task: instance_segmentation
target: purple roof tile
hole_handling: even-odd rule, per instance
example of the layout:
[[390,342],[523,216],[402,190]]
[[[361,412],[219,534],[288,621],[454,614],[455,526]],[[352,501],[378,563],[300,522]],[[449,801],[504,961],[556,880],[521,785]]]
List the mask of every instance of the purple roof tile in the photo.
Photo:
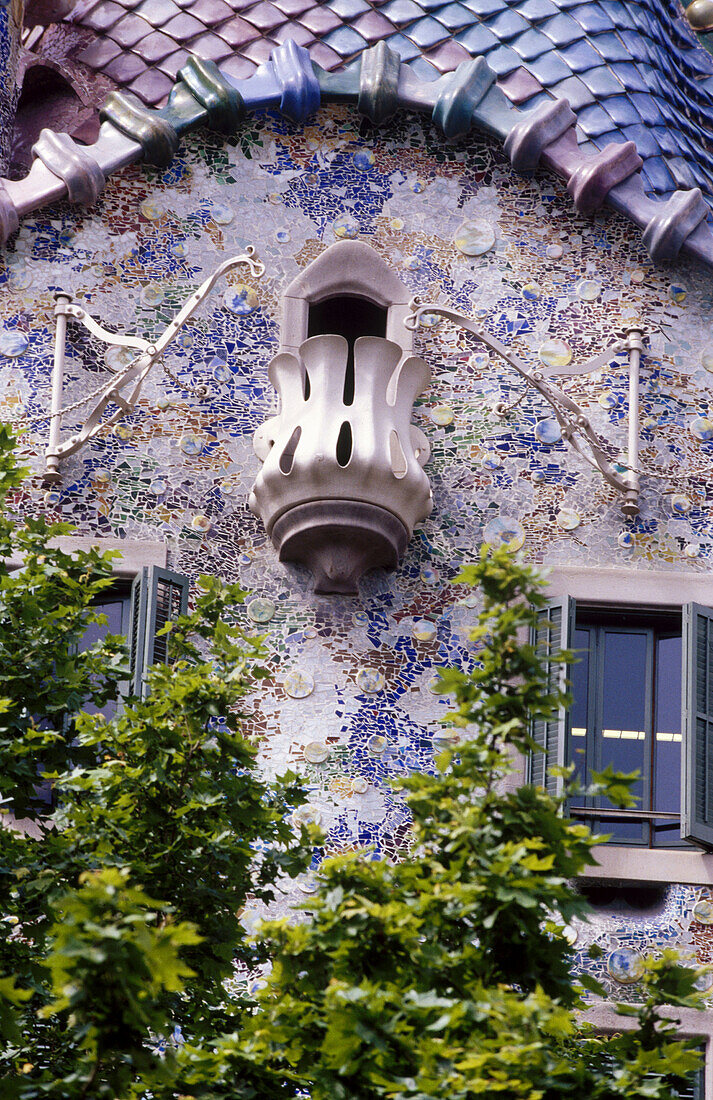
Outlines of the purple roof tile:
[[315,40],[314,35],[298,22],[288,22],[279,28],[273,33],[272,38],[280,45],[289,40],[293,41],[298,45],[306,47]]
[[330,71],[343,64],[343,59],[333,50],[322,42],[318,42],[310,48],[310,55],[316,64],[320,65],[325,70]]
[[246,79],[250,77],[254,72],[256,67],[251,61],[243,56],[234,55],[221,64],[221,71],[227,75],[237,80]]
[[139,76],[142,73],[146,71],[147,66],[138,56],[134,54],[125,53],[120,55],[107,65],[104,69],[104,73],[119,84],[125,84]]
[[77,59],[95,69],[103,68],[121,52],[121,47],[110,39],[101,37],[96,39],[86,48],[77,55]]
[[163,26],[162,30],[181,44],[200,33],[205,29],[203,24],[187,12],[183,11],[178,14]]
[[381,13],[371,10],[359,17],[352,25],[357,32],[363,35],[368,42],[372,43],[393,33],[394,28],[392,23],[384,16]]
[[167,97],[173,85],[173,80],[156,69],[149,69],[129,84],[128,89],[149,105],[159,103]]
[[207,32],[188,42],[187,47],[189,51],[205,60],[209,60],[217,62],[231,55],[233,51],[231,47],[222,39],[211,32]]
[[154,31],[136,44],[135,51],[143,60],[150,64],[160,61],[175,51],[175,44],[172,38],[158,31]]
[[119,45],[123,48],[130,48],[149,34],[154,32],[152,26],[141,17],[134,14],[129,14],[110,29],[107,34]]
[[259,32],[249,23],[240,16],[236,16],[215,30],[217,34],[234,49],[239,49],[245,46],[250,42],[255,40],[259,36]]
[[222,0],[194,0],[190,9],[191,14],[205,24],[206,27],[214,27],[232,17],[233,13],[233,8]]
[[460,44],[452,40],[447,40],[428,53],[428,60],[442,73],[448,72],[455,68],[462,62],[470,59],[468,51]]
[[117,19],[125,14],[124,9],[117,3],[112,0],[102,0],[82,21],[82,25],[96,31],[103,31],[113,26]]
[[142,0],[142,3],[136,8],[135,13],[140,15],[154,27],[161,27],[180,12],[180,10],[173,0]]
[[316,36],[322,36],[342,24],[340,18],[327,7],[319,6],[315,6],[310,10],[305,12],[299,22]]
[[175,81],[178,71],[186,62],[190,56],[186,50],[182,49],[178,49],[158,64],[157,69],[174,81]]
[[269,60],[271,54],[274,47],[274,43],[268,39],[262,38],[249,44],[242,52],[243,56],[254,62],[257,66]]
[[301,14],[314,6],[314,0],[274,0],[274,5],[287,16],[297,16]]
[[267,0],[259,4],[244,13],[244,17],[263,33],[268,33],[275,28],[285,22],[285,15],[274,5]]

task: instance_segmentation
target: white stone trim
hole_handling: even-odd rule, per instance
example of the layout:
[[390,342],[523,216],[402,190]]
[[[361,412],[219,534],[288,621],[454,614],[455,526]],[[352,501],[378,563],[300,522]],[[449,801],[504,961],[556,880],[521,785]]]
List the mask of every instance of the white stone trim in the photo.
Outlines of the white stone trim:
[[[695,572],[671,572],[617,568],[593,568],[569,566],[555,566],[546,574],[548,598],[569,595],[577,601],[591,604],[659,607],[680,607],[690,601],[713,607],[713,575]],[[713,853],[678,848],[652,849],[634,846],[601,845],[594,849],[597,866],[585,868],[582,878],[617,881],[623,883],[678,883],[704,886],[713,884]]]
[[633,846],[602,845],[592,849],[598,865],[585,868],[580,877],[598,880],[615,880],[621,883],[654,883],[669,884],[673,882],[701,886],[713,886],[713,854],[693,849],[671,848],[652,849]]
[[[156,565],[163,568],[167,566],[168,553],[166,543],[162,541],[134,540],[106,537],[82,536],[61,536],[50,540],[48,545],[67,553],[75,551],[88,551],[95,547],[98,551],[117,550],[121,553],[112,563],[113,574],[120,578],[134,578],[144,566]],[[20,555],[5,559],[5,563],[10,570],[20,568],[24,562]]]
[[[661,1014],[676,1021],[680,1038],[700,1039],[704,1049],[704,1100],[713,1100],[713,1015],[710,1011],[664,1006],[661,1010]],[[606,1035],[635,1029],[638,1023],[634,1018],[617,1015],[614,1004],[601,1002],[581,1013],[582,1019],[594,1026],[596,1030]]]
[[713,607],[713,574],[693,572],[669,572],[649,570],[629,570],[622,568],[589,568],[566,566],[557,566],[545,573],[547,584],[547,594],[550,598],[569,594],[576,600],[591,603],[676,607],[692,601]]
[[403,325],[403,321],[410,311],[409,304],[411,293],[394,272],[376,251],[363,241],[345,240],[334,243],[310,264],[288,285],[282,296],[282,312],[280,332],[280,352],[297,353],[300,346],[308,337],[308,322],[309,306],[332,297],[346,296],[362,298],[387,309],[386,339],[398,344],[406,354],[411,354],[413,347],[413,333]]

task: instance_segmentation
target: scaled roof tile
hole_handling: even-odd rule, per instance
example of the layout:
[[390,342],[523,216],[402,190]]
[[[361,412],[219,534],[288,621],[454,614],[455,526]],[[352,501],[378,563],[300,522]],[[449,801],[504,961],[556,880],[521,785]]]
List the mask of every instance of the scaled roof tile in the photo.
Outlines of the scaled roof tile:
[[242,52],[242,55],[258,65],[268,61],[275,45],[272,41],[264,38],[259,38],[250,43]]
[[203,59],[218,62],[232,54],[232,48],[221,38],[211,32],[207,32],[191,40],[186,45],[189,52]]
[[143,17],[134,14],[129,14],[106,33],[119,45],[124,48],[130,48],[155,30]]
[[383,15],[379,12],[371,10],[358,17],[352,24],[355,30],[364,36],[368,42],[372,43],[389,35],[393,32],[393,24]]
[[128,89],[135,94],[147,104],[159,103],[167,97],[173,85],[173,80],[155,68],[148,69],[128,85]]
[[310,54],[314,59],[315,63],[319,65],[327,71],[331,71],[343,65],[343,58],[323,42],[317,42],[310,49]]
[[185,49],[177,49],[173,53],[163,60],[157,65],[157,69],[175,81],[179,69],[182,68],[190,56]]
[[256,27],[265,34],[286,21],[284,13],[268,0],[264,2],[259,4],[244,13],[244,17]]
[[290,39],[298,45],[306,47],[315,42],[315,36],[301,24],[295,21],[291,21],[282,25],[271,36],[277,44],[282,44]]
[[450,71],[463,61],[469,60],[470,56],[465,48],[453,40],[450,39],[443,42],[432,50],[427,53],[427,60],[432,64],[442,73]]
[[338,15],[328,8],[320,5],[316,5],[301,16],[300,23],[316,36],[322,37],[335,28],[342,25],[342,21]]
[[239,80],[248,79],[255,71],[256,65],[244,56],[238,55],[234,55],[221,64],[221,71],[235,80]]
[[189,12],[185,10],[176,15],[163,26],[162,30],[181,44],[200,33],[205,29],[203,24],[192,16]]
[[259,37],[259,33],[255,27],[240,16],[235,16],[216,29],[216,33],[235,50],[238,50],[249,43]]
[[117,56],[121,53],[121,47],[109,38],[101,37],[93,40],[90,45],[77,54],[77,59],[82,62],[96,69],[101,69]]
[[96,31],[103,31],[114,25],[121,16],[125,15],[124,9],[117,3],[112,0],[101,0],[82,21],[82,25]]
[[180,9],[173,0],[142,0],[142,2],[134,11],[154,27],[161,27],[180,12]]
[[104,73],[120,84],[125,84],[139,76],[142,73],[146,71],[147,65],[135,54],[123,53],[116,58],[106,66],[104,68]]
[[[369,10],[372,6],[365,0],[327,0],[326,6],[332,10],[344,20],[351,20]],[[294,0],[275,0],[275,2],[285,10],[284,3],[290,3]],[[296,0],[296,2],[301,2],[301,0]]]
[[172,38],[158,31],[154,32],[142,39],[135,47],[135,52],[145,61],[150,64],[160,61],[175,51],[175,44]]
[[190,9],[191,14],[202,22],[208,27],[214,27],[224,22],[233,16],[233,10],[231,6],[223,0],[193,0]]

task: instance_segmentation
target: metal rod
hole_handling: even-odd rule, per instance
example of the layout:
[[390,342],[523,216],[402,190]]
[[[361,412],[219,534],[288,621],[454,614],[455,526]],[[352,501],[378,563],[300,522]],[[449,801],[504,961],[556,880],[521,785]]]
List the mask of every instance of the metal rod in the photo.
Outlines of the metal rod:
[[46,460],[44,479],[46,483],[52,484],[60,482],[58,449],[60,443],[66,338],[67,326],[67,315],[66,308],[71,301],[71,296],[64,292],[56,292],[55,297],[56,304],[55,308],[56,326],[54,356],[52,378],[51,408],[49,428],[48,444],[45,454]]
[[628,444],[626,481],[627,485],[622,511],[626,516],[634,518],[639,514],[640,477],[639,472],[639,449],[640,433],[639,418],[640,396],[640,361],[643,348],[642,331],[638,328],[631,328],[628,333],[629,365],[629,413]]
[[666,820],[680,820],[680,813],[653,811],[620,809],[620,810],[571,806],[568,810],[569,815],[583,816],[600,818],[606,820],[624,820],[628,819],[643,820],[657,819]]

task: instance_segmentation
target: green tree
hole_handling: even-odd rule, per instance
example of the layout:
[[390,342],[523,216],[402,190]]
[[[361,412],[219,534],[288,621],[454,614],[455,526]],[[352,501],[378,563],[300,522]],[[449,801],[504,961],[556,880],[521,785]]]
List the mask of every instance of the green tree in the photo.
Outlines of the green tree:
[[[7,934],[0,938],[0,1094],[4,1097],[90,1098],[123,1096],[132,1083],[169,1078],[173,1053],[157,1054],[157,1041],[179,1025],[198,1045],[233,1027],[245,1010],[245,999],[225,992],[237,960],[251,966],[264,957],[264,947],[249,942],[239,919],[247,897],[270,900],[279,879],[302,872],[311,854],[307,829],[296,839],[288,812],[305,798],[293,776],[267,784],[255,774],[256,747],[244,736],[241,697],[261,677],[259,641],[245,636],[234,615],[243,592],[207,576],[198,581],[190,614],[169,625],[172,663],[150,669],[148,698],[125,698],[112,719],[86,710],[118,699],[128,672],[125,639],[109,636],[81,653],[79,644],[88,624],[100,621],[92,605],[112,583],[110,556],[94,552],[63,553],[50,542],[71,529],[39,519],[12,520],[13,494],[20,491],[21,475],[12,458],[13,439],[0,427],[0,560],[23,559],[20,571],[0,565],[0,789],[6,810],[35,822],[31,833],[0,828],[0,911]],[[41,782],[53,785],[54,805],[48,808],[36,795]]]
[[[254,774],[255,748],[242,736],[241,695],[261,675],[259,643],[244,636],[232,613],[240,590],[202,577],[191,613],[170,626],[174,664],[152,669],[147,699],[128,698],[111,721],[82,709],[117,698],[127,670],[123,640],[110,637],[81,654],[76,647],[93,615],[92,604],[111,583],[111,562],[97,553],[69,555],[48,546],[66,527],[0,519],[0,558],[23,556],[22,572],[0,568],[0,791],[16,817],[33,816],[37,835],[0,829],[0,910],[9,933],[0,939],[0,1095],[11,1100],[270,1100],[308,1095],[314,1100],[472,1100],[556,1100],[566,1095],[671,1100],[676,1079],[695,1066],[697,1056],[678,1040],[661,1007],[696,1005],[696,974],[668,952],[648,963],[634,1028],[604,1042],[581,1023],[585,992],[602,995],[596,981],[574,979],[563,925],[587,910],[572,881],[593,858],[589,830],[565,819],[563,804],[539,788],[507,786],[514,753],[531,752],[530,720],[551,716],[566,700],[546,682],[541,656],[521,639],[544,602],[535,574],[504,551],[486,553],[458,579],[479,586],[484,609],[472,633],[478,660],[471,671],[442,670],[442,685],[457,701],[449,722],[463,733],[456,752],[439,756],[437,771],[401,783],[414,820],[412,857],[397,865],[342,855],[322,863],[320,894],[307,905],[309,920],[268,923],[255,943],[247,941],[238,916],[248,896],[269,900],[279,879],[303,871],[314,835],[294,836],[288,811],[304,798],[292,776],[268,785]],[[257,1002],[225,993],[236,959],[248,965],[270,959],[272,973]],[[8,517],[21,482],[7,433],[0,429],[0,494]],[[632,778],[603,775],[595,780],[601,791],[626,802]],[[44,811],[36,796],[38,772],[54,783],[55,807]],[[157,1049],[179,1023],[188,1042]]]
[[[441,686],[457,700],[449,720],[465,734],[455,753],[441,755],[436,775],[417,775],[401,783],[414,818],[412,858],[396,865],[347,855],[324,861],[320,894],[306,905],[312,919],[297,925],[282,921],[265,926],[263,942],[274,962],[271,980],[240,1044],[241,1054],[315,1100],[468,1100],[472,1098],[546,1100],[569,1096],[670,1098],[675,1079],[695,1067],[698,1056],[677,1040],[660,1007],[700,1004],[695,970],[686,969],[671,951],[648,963],[635,1030],[603,1041],[581,1023],[585,989],[572,975],[572,958],[562,927],[588,909],[573,880],[593,859],[594,839],[586,827],[568,820],[562,811],[568,791],[558,800],[530,784],[509,790],[503,782],[513,769],[513,754],[534,751],[529,731],[532,718],[549,718],[568,700],[546,682],[541,653],[522,640],[545,604],[537,574],[503,550],[487,551],[457,579],[479,587],[484,607],[471,636],[478,649],[473,670],[443,669]],[[634,776],[595,776],[599,790],[626,803]],[[196,1097],[229,1097],[231,1091],[191,1086]],[[596,996],[604,992],[592,979],[581,979]]]

